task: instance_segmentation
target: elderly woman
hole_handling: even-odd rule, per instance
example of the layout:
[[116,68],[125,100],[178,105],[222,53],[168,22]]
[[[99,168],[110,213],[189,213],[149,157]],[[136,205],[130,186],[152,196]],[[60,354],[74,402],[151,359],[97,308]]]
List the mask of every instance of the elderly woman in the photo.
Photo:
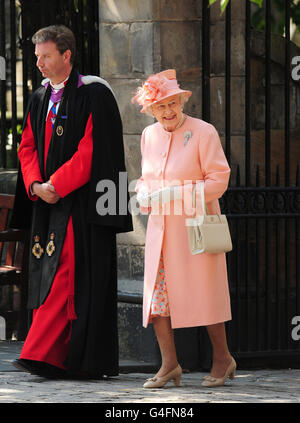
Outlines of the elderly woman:
[[209,212],[213,214],[221,213],[218,200],[227,189],[230,173],[230,169],[224,154],[217,131],[212,125],[202,120],[191,117],[183,113],[183,104],[189,99],[191,92],[179,88],[175,70],[166,70],[155,75],[151,75],[132,99],[142,106],[141,112],[151,114],[158,121],[144,129],[141,140],[142,164],[142,175],[136,186],[137,198],[142,212],[150,213],[147,228],[145,248],[145,255],[143,313],[143,324],[146,328],[149,322],[153,323],[162,358],[162,365],[156,375],[145,382],[144,388],[162,387],[172,379],[177,387],[180,383],[182,370],[177,360],[173,334],[173,328],[206,326],[213,348],[213,363],[210,374],[201,385],[208,387],[223,385],[228,377],[234,378],[236,364],[228,349],[224,322],[231,319],[231,313],[225,254],[202,254],[192,255],[190,251],[185,220],[193,212],[192,203],[192,190],[196,183],[196,201],[200,205],[200,181],[204,181],[205,200]]

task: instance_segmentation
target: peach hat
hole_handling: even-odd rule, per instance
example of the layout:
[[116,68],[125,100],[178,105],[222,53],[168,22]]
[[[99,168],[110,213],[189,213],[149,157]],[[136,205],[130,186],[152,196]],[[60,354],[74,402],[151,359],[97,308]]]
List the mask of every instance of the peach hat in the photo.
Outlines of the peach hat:
[[168,97],[179,94],[185,93],[188,99],[191,96],[192,92],[187,90],[182,90],[179,86],[176,79],[176,71],[173,69],[169,69],[153,75],[150,75],[143,85],[137,89],[136,95],[132,98],[132,102],[136,102],[142,106],[141,113],[145,113],[149,107],[158,102]]

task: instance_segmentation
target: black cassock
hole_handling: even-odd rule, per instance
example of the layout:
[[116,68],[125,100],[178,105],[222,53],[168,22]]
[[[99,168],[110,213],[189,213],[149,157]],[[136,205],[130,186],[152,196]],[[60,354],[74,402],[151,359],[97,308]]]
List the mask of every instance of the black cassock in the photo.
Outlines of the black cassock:
[[[50,88],[41,87],[32,95],[24,121],[25,123],[30,112],[31,125],[37,148],[42,176],[45,181],[62,165],[72,157],[84,133],[88,118],[92,113],[93,135],[93,152],[90,182],[60,200],[56,205],[49,205],[39,199],[33,204],[27,196],[21,172],[19,171],[16,193],[15,206],[10,227],[17,228],[30,229],[31,235],[29,266],[29,280],[28,309],[38,308],[46,299],[55,275],[70,215],[73,221],[75,256],[75,275],[74,298],[77,319],[73,321],[68,355],[65,365],[69,371],[85,371],[92,375],[118,375],[117,288],[116,233],[132,231],[132,220],[128,208],[123,205],[130,200],[126,183],[119,184],[121,173],[124,181],[125,167],[122,124],[117,104],[111,90],[102,83],[96,82],[78,87],[78,72],[73,69],[67,82],[56,119],[44,171],[44,145],[45,123],[50,95]],[[111,213],[99,214],[96,205],[102,193],[101,181],[112,181],[116,189],[116,208]],[[38,234],[40,243],[44,245],[53,231],[56,235],[56,253],[49,258],[45,253],[42,260],[37,260],[30,251],[35,242],[34,237]],[[119,198],[123,198],[123,204],[119,204]]]

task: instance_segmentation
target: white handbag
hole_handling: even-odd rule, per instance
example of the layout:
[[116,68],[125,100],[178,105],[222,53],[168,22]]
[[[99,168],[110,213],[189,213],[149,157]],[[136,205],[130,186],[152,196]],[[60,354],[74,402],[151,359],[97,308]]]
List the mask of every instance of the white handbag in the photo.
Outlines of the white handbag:
[[[201,200],[203,215],[196,216],[192,218],[187,218],[186,223],[188,234],[189,247],[192,255],[203,253],[222,253],[232,251],[232,243],[228,224],[226,216],[221,214],[215,215],[209,215],[207,212],[204,196],[204,183],[202,180],[200,183]],[[196,211],[196,184],[193,189],[193,207]]]

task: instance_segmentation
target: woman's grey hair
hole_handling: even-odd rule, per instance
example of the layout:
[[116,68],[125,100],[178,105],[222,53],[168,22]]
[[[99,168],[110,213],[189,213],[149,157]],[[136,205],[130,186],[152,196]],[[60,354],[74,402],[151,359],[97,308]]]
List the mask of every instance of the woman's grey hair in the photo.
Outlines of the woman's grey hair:
[[[183,92],[183,93],[176,94],[179,96],[182,107],[182,109],[186,102],[187,103],[189,99],[189,95],[187,93]],[[146,114],[152,117],[154,117],[153,113],[152,112],[152,106],[151,106],[147,108],[145,112]]]
[[73,33],[70,29],[63,25],[53,25],[46,27],[39,30],[33,35],[32,40],[33,44],[43,43],[49,41],[51,41],[55,43],[58,51],[62,54],[67,50],[71,50],[71,55],[70,62],[72,66],[75,60],[76,50],[76,44],[75,37]]

